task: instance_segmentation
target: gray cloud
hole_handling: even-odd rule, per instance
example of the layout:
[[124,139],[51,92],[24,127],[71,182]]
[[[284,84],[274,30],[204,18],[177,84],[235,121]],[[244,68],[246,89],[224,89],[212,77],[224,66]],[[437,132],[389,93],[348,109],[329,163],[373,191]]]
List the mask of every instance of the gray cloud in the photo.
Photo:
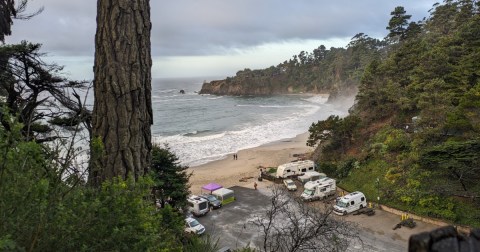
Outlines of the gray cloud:
[[[408,1],[363,0],[359,1],[344,0],[328,1],[301,0],[289,1],[267,0],[243,0],[239,1],[227,0],[177,0],[171,1],[151,0],[152,36],[152,51],[154,56],[181,56],[222,54],[231,49],[240,50],[267,43],[288,41],[298,39],[314,39],[323,40],[351,37],[360,31],[374,37],[384,37],[387,32],[385,28],[390,17],[390,12],[396,6],[404,6],[409,14],[413,15],[412,21],[416,21],[428,15],[427,11],[435,1],[428,0]],[[96,23],[96,0],[71,1],[63,0],[30,0],[30,7],[31,12],[43,5],[46,11],[28,21],[15,21],[12,36],[6,39],[10,44],[24,39],[44,44],[43,50],[57,56],[94,56],[94,38]]]

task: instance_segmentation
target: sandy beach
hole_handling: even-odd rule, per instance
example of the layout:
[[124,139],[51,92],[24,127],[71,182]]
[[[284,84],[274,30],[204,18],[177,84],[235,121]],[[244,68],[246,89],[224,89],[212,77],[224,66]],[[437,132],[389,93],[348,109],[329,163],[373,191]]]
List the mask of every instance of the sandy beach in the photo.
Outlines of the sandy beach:
[[[249,149],[242,150],[237,153],[238,159],[234,160],[232,155],[227,156],[225,159],[211,162],[206,164],[189,168],[189,171],[194,173],[190,179],[190,189],[193,194],[197,194],[201,193],[201,187],[209,183],[214,182],[221,185],[226,188],[237,185],[238,186],[253,187],[253,182],[256,181],[259,174],[259,167],[276,167],[281,164],[296,160],[295,154],[302,154],[312,152],[314,148],[306,146],[306,141],[308,138],[308,132],[307,132],[294,137],[296,138],[282,140],[257,147]],[[267,183],[257,182],[259,188],[263,187]]]

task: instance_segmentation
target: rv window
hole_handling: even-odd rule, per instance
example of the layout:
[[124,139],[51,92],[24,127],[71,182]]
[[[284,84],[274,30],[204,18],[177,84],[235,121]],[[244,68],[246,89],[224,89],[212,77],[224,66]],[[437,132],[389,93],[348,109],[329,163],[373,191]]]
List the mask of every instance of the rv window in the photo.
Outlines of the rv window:
[[308,169],[310,170],[314,170],[314,167],[309,167]]
[[322,192],[326,191],[326,188],[322,188],[321,190]]
[[188,202],[188,204],[190,207],[194,207],[194,204],[190,202]]
[[346,207],[349,207],[351,205],[348,203],[347,202]]
[[363,197],[362,196],[361,201],[364,201],[366,199]]
[[287,173],[291,171],[289,169],[285,171],[287,172]]
[[354,205],[355,204],[354,201],[351,201],[351,205]]
[[305,172],[306,172],[306,168],[304,168],[300,171]]

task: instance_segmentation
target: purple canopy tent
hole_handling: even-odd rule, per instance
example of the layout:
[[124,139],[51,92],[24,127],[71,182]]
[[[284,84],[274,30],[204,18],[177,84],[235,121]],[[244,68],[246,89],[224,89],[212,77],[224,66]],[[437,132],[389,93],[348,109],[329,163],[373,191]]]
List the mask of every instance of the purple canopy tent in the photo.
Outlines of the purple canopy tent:
[[210,183],[202,187],[202,189],[206,190],[210,192],[210,194],[214,191],[218,189],[222,188],[222,186],[215,183]]

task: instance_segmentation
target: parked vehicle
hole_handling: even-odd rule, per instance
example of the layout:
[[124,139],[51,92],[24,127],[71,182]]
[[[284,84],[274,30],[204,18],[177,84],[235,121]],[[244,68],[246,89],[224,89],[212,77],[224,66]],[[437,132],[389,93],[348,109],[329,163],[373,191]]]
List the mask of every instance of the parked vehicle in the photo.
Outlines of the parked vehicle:
[[189,217],[185,219],[185,232],[194,234],[199,235],[203,234],[205,231],[205,227],[201,224],[195,219],[191,217]]
[[334,207],[334,213],[338,215],[345,215],[365,207],[367,206],[367,204],[365,196],[362,192],[357,191],[348,194],[342,197],[337,198],[337,201],[335,206]]
[[221,200],[222,205],[226,205],[227,204],[235,201],[235,195],[233,190],[225,188],[219,188],[211,193],[217,197],[220,202]]
[[312,201],[321,199],[325,199],[330,196],[335,195],[336,191],[336,182],[335,180],[331,178],[326,177],[321,179],[307,182],[304,186],[304,191],[301,195],[301,198],[306,201]]
[[195,216],[202,216],[208,213],[209,211],[209,209],[208,200],[205,199],[201,197],[193,195],[192,195],[187,198],[188,206],[188,211],[192,213]]
[[295,191],[297,190],[297,186],[295,184],[293,180],[289,179],[287,179],[283,180],[283,181],[286,187],[289,191]]
[[314,171],[308,171],[304,173],[304,175],[298,177],[297,179],[303,184],[308,183],[306,182],[318,180],[326,177],[326,175],[325,173],[321,173]]
[[276,176],[278,178],[286,178],[293,175],[302,175],[306,172],[315,170],[315,165],[313,161],[309,160],[304,160],[302,161],[297,161],[284,164],[280,165],[277,169]]
[[204,194],[199,197],[201,197],[207,200],[209,204],[209,207],[213,209],[217,209],[222,207],[222,202],[217,199],[217,197],[211,194]]

